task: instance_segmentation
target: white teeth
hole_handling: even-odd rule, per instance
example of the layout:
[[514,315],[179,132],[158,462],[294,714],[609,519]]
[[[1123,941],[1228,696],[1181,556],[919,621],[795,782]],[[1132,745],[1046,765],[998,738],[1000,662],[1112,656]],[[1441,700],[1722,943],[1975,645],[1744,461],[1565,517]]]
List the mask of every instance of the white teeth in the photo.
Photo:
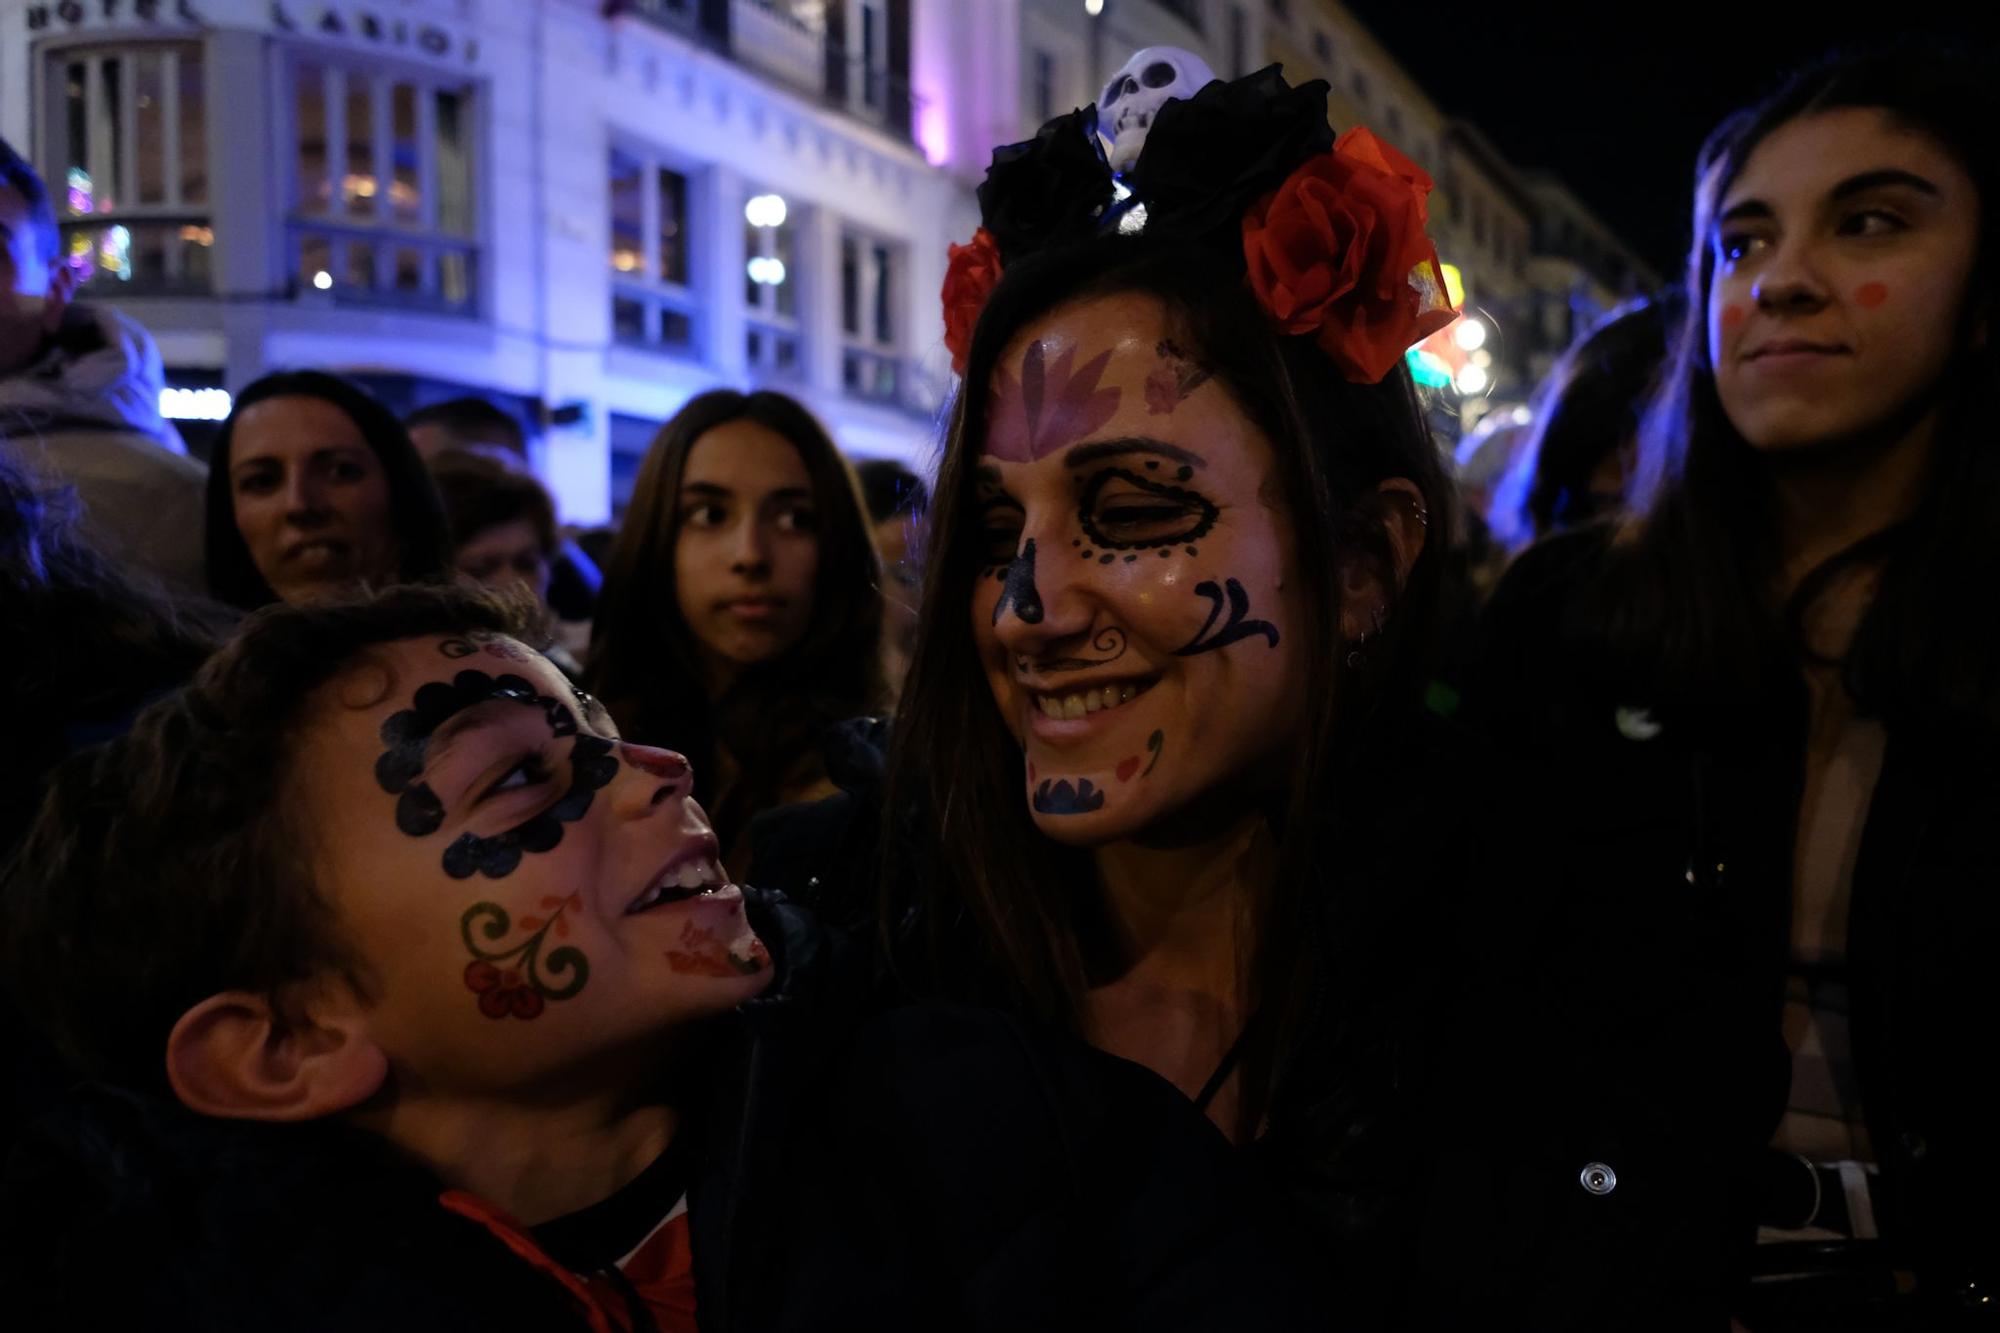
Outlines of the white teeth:
[[1143,692],[1143,686],[1127,684],[1107,686],[1061,696],[1046,694],[1031,695],[1033,703],[1045,716],[1060,720],[1079,719],[1096,712],[1118,707]]
[[699,864],[691,862],[680,867],[675,878],[675,886],[684,890],[698,888],[703,882],[703,870]]
[[1093,713],[1101,710],[1104,706],[1101,691],[1091,691],[1081,697],[1085,714]]
[[1063,714],[1064,719],[1079,719],[1085,716],[1089,710],[1085,706],[1081,696],[1072,694],[1064,698],[1062,702]]

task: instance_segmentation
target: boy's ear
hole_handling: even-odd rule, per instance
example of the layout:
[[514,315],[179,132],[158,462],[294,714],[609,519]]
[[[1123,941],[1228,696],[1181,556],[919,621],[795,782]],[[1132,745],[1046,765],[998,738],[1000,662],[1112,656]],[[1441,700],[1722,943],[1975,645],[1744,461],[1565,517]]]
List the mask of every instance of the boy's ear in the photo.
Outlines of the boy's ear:
[[167,1074],[176,1097],[190,1109],[214,1117],[286,1122],[321,1119],[350,1109],[373,1096],[387,1077],[388,1056],[369,1035],[358,1006],[336,1000],[290,1019],[276,1010],[268,996],[232,990],[212,996],[182,1014],[167,1042]]
[[54,335],[61,325],[63,315],[73,299],[79,282],[78,270],[59,255],[50,260],[50,279],[45,296],[42,314],[45,335]]

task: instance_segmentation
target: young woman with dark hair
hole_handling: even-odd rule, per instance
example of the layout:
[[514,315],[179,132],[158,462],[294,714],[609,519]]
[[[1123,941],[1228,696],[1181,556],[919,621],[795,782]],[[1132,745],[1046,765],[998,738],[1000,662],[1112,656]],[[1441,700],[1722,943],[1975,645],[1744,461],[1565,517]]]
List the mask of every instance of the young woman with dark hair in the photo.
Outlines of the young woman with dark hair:
[[433,581],[451,576],[452,545],[438,496],[408,433],[392,413],[364,390],[336,376],[315,370],[266,375],[243,390],[218,436],[210,462],[205,547],[209,591],[220,600],[247,611],[274,601],[309,602],[369,585]]
[[[1279,1216],[1336,1292],[1325,1312],[1367,1328],[1395,1301],[1418,1173],[1405,1153],[1428,982],[1418,950],[1434,847],[1414,832],[1436,750],[1415,716],[1434,635],[1451,495],[1402,360],[1404,349],[1451,319],[1423,223],[1423,173],[1364,130],[1333,140],[1320,83],[1290,89],[1274,69],[1164,105],[1118,204],[1086,111],[1051,122],[1034,142],[1000,150],[980,195],[986,227],[955,254],[945,293],[948,337],[962,374],[932,508],[919,638],[896,722],[887,786],[889,873],[882,914],[896,976],[916,994],[999,1008],[1040,1039],[1081,1043],[1153,1070],[1276,1184]],[[1357,234],[1335,234],[1322,220],[1343,207]]]
[[702,803],[713,812],[734,868],[743,866],[746,822],[759,811],[828,794],[820,742],[827,727],[880,706],[884,692],[880,647],[882,611],[876,556],[851,471],[818,421],[796,401],[779,393],[715,390],[692,399],[659,433],[647,455],[609,564],[594,626],[588,680],[628,734],[672,745],[694,761]]
[[1548,1146],[1531,1215],[1575,1228],[1545,1286],[1566,1295],[1572,1326],[1675,1326],[1733,1311],[1752,1330],[1992,1327],[2000,1265],[1991,1103],[1978,1057],[2000,1034],[1988,949],[2000,925],[1987,846],[2000,805],[2000,628],[1958,592],[2000,580],[2000,458],[1989,438],[2000,173],[1993,64],[1949,49],[1913,46],[1810,68],[1719,131],[1701,157],[1685,321],[1641,445],[1631,518],[1611,533],[1562,538],[1524,556],[1497,592],[1474,711],[1502,741],[1539,885],[1531,1007],[1518,1026],[1545,1034],[1536,1052],[1513,1051],[1522,1122]]

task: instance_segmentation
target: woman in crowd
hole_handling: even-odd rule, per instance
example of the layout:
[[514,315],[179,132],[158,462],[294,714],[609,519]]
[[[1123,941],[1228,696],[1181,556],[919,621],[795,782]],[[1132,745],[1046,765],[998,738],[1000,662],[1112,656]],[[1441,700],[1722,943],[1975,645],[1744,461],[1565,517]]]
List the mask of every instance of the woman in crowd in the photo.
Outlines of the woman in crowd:
[[[1415,836],[1416,801],[1434,778],[1434,744],[1413,716],[1434,631],[1450,495],[1402,360],[1404,349],[1451,319],[1424,222],[1428,178],[1366,130],[1333,140],[1322,83],[1289,89],[1274,68],[1163,107],[1118,205],[1086,111],[1052,121],[1035,141],[1000,150],[980,195],[985,227],[955,254],[945,290],[948,338],[963,378],[937,483],[919,637],[890,752],[887,923],[898,976],[920,994],[979,1002],[1153,1070],[1269,1175],[1279,1216],[1330,1287],[1324,1310],[1354,1327],[1375,1327],[1395,1301],[1415,1194],[1404,1148],[1427,996],[1418,939],[1436,840]],[[1358,220],[1354,236],[1323,225],[1335,208]]]
[[[534,475],[495,452],[445,449],[430,455],[428,466],[442,503],[455,549],[455,564],[461,577],[492,589],[521,588],[548,611],[554,566],[561,545],[553,500]],[[582,671],[567,642],[557,641],[545,653],[573,679]]]
[[648,452],[611,558],[594,628],[588,678],[627,734],[669,744],[690,757],[733,869],[740,871],[749,852],[742,836],[752,814],[831,793],[820,743],[828,726],[880,706],[883,694],[879,568],[851,472],[818,421],[794,400],[778,393],[717,390],[695,397],[661,431]]
[[307,602],[358,588],[449,577],[452,548],[437,494],[402,424],[371,395],[341,378],[314,370],[270,374],[244,389],[218,436],[210,463],[205,547],[209,590],[222,601],[247,611],[274,601]]
[[1584,525],[1617,512],[1636,456],[1638,424],[1665,360],[1667,338],[1677,301],[1656,299],[1636,301],[1615,311],[1590,330],[1560,360],[1543,387],[1529,437],[1496,490],[1487,517],[1495,539],[1514,552],[1555,531]]
[[1547,542],[1519,562],[1497,593],[1475,710],[1501,742],[1540,892],[1509,907],[1522,940],[1497,927],[1486,938],[1530,980],[1527,1010],[1493,1026],[1539,1040],[1499,1047],[1518,1090],[1489,1127],[1541,1149],[1513,1181],[1492,1232],[1528,1245],[1494,1247],[1496,1286],[1525,1278],[1545,1294],[1544,1327],[1720,1327],[1726,1309],[1750,1330],[1992,1328],[2000,1295],[2000,1183],[1983,1059],[2000,1032],[1988,951],[2000,924],[1988,846],[2000,805],[2000,631],[1986,608],[1955,594],[2000,580],[2000,454],[1991,446],[1996,258],[1995,70],[1952,50],[1912,47],[1808,69],[1720,132],[1703,156],[1682,325],[1659,401],[1642,431],[1632,517],[1615,530]]

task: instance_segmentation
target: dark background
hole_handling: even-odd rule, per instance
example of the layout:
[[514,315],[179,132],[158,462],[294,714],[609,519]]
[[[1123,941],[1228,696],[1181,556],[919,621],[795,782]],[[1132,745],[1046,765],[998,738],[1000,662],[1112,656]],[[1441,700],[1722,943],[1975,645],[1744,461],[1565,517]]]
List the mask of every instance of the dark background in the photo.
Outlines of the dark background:
[[1613,0],[1589,6],[1573,3],[1422,4],[1419,0],[1347,0],[1348,9],[1374,33],[1447,113],[1475,124],[1522,170],[1551,170],[1667,278],[1677,275],[1686,252],[1693,161],[1700,142],[1727,113],[1771,88],[1784,70],[1836,45],[1879,45],[1907,31],[1988,45],[1985,31],[2000,24],[2000,5],[1918,0],[1830,0],[1820,5],[1773,4],[1750,0],[1730,4]]

